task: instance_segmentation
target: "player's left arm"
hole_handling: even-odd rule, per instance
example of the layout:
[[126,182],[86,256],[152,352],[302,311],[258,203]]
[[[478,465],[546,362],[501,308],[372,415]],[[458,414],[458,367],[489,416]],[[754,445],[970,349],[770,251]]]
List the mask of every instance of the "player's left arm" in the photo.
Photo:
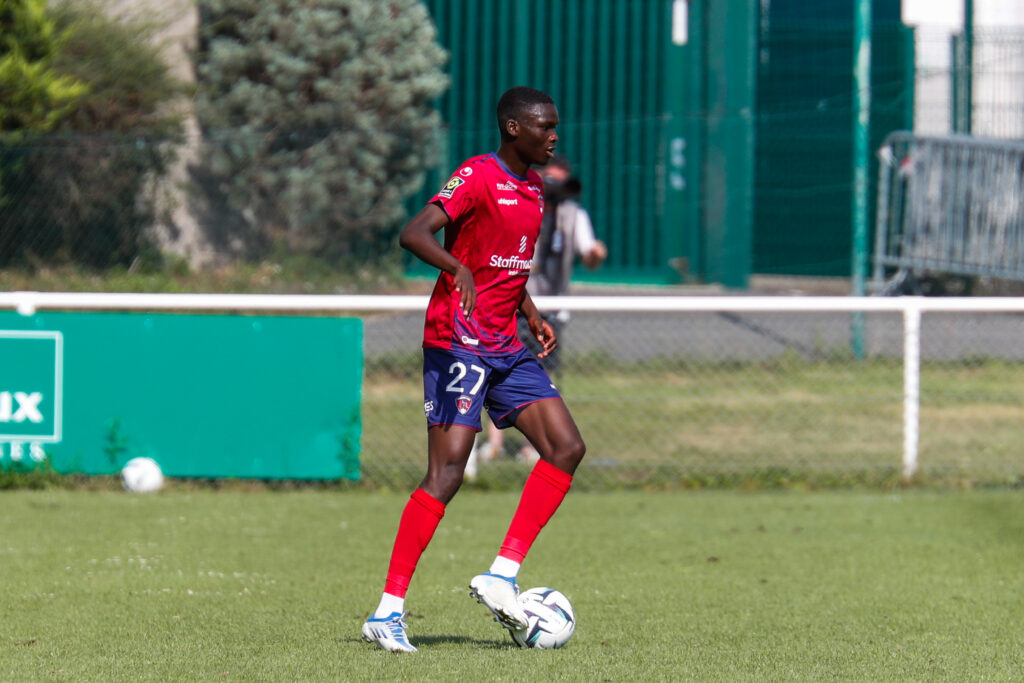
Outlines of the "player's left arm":
[[526,320],[532,334],[542,346],[542,351],[538,354],[538,358],[544,358],[557,348],[557,338],[553,327],[541,317],[540,313],[528,292],[524,290],[523,297],[520,303],[519,310]]

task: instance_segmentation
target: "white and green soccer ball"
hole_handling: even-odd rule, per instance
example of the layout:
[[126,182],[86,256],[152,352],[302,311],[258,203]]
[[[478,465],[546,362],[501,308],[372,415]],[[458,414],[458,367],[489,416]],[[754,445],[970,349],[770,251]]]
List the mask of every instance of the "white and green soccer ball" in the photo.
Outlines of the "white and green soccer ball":
[[123,487],[129,492],[138,493],[148,493],[158,491],[164,483],[164,478],[161,468],[154,459],[147,457],[137,457],[128,461],[121,470],[121,479]]
[[573,608],[567,597],[559,591],[548,587],[535,587],[521,593],[518,600],[528,619],[528,628],[510,631],[512,638],[521,648],[554,649],[564,646],[574,634],[576,620]]

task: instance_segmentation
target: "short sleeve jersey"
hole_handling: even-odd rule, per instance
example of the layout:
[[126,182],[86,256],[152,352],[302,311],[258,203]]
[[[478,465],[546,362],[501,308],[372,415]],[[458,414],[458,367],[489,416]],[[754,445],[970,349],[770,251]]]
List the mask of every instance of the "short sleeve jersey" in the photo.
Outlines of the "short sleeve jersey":
[[460,308],[461,293],[454,290],[454,276],[443,271],[439,276],[428,304],[423,347],[462,350],[485,356],[501,355],[519,350],[523,345],[516,335],[516,312],[521,301],[532,264],[535,243],[539,235],[543,210],[543,185],[540,176],[530,168],[524,177],[513,174],[494,153],[468,159],[430,201],[441,206],[451,220],[444,230],[444,248],[472,271],[477,294],[475,308],[467,320]]

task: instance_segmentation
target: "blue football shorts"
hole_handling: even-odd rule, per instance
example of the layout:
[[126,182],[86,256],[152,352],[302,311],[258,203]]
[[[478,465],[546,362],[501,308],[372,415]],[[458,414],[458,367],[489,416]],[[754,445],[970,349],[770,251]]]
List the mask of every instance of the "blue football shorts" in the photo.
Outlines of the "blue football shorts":
[[481,416],[485,408],[495,425],[503,429],[513,425],[521,410],[535,401],[561,397],[548,374],[533,354],[526,347],[512,354],[492,357],[452,350],[424,348],[424,410],[428,425],[455,424],[479,431],[482,427]]

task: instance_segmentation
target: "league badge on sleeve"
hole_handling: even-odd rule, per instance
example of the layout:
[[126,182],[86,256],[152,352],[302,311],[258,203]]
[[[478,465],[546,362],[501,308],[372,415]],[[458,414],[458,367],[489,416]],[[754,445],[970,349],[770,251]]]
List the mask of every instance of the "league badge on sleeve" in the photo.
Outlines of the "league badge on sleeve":
[[460,177],[452,177],[437,195],[446,199],[450,199],[457,188],[466,181]]

